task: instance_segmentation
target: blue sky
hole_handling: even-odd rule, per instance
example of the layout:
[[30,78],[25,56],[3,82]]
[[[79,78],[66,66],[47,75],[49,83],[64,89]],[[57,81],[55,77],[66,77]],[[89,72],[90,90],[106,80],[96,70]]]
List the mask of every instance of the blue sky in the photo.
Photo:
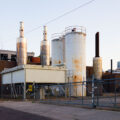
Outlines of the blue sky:
[[[55,33],[59,33],[63,31],[64,31],[65,27],[75,25],[83,26],[86,27],[87,32],[86,45],[86,50],[87,54],[86,55],[86,59],[87,65],[92,65],[92,61],[94,56],[94,43],[95,41],[94,36],[97,31],[101,32],[100,33],[100,54],[103,59],[103,69],[105,70],[110,68],[110,59],[113,59],[114,63],[114,68],[116,68],[117,61],[119,61],[120,59],[120,0],[95,0],[94,2],[58,20],[50,24],[48,24],[48,39],[51,40],[51,35]],[[19,35],[19,21],[24,21],[25,28],[25,32],[27,32],[33,29],[62,14],[90,0],[0,0],[0,48],[5,49],[12,50],[16,50],[16,39]],[[28,51],[34,51],[36,55],[39,55],[40,51],[40,42],[43,38],[42,33],[43,28],[41,28],[24,36],[27,38],[28,46]]]

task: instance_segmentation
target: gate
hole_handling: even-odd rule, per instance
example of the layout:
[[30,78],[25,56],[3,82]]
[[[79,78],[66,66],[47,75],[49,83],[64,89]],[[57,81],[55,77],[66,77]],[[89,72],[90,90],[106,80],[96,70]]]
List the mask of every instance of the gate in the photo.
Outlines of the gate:
[[[108,79],[96,80],[93,78],[92,80],[84,81],[86,82],[82,82],[72,83],[74,82],[64,84],[48,85],[40,86],[40,88],[44,88],[44,95],[45,95],[44,99],[40,99],[40,102],[43,102],[55,104],[60,104],[65,105],[63,104],[72,105],[77,105],[89,107],[94,107],[92,108],[99,107],[105,107],[116,108],[120,108],[120,79]],[[81,96],[77,96],[73,95],[74,89],[72,89],[76,86],[81,86],[82,94],[84,89],[85,86],[86,90],[86,96],[83,95],[83,93]]]

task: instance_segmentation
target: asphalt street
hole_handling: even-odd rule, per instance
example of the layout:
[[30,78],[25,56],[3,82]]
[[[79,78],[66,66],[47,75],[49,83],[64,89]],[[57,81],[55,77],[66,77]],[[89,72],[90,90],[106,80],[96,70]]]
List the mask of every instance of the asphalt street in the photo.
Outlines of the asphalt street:
[[10,109],[11,108],[0,107],[0,120],[55,120],[50,118],[37,115],[24,112],[16,110]]

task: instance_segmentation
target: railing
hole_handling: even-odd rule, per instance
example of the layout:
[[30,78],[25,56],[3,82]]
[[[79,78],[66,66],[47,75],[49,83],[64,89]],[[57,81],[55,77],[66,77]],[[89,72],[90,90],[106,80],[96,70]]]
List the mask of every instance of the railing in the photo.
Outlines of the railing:
[[86,34],[86,28],[82,26],[68,26],[70,27],[66,27],[64,32],[58,33],[56,33],[52,34],[51,40],[52,38],[52,40],[64,37],[67,33],[74,32],[80,32]]
[[87,34],[86,33],[86,28],[82,26],[68,26],[70,27],[66,27],[65,30],[65,34],[72,32],[79,32]]

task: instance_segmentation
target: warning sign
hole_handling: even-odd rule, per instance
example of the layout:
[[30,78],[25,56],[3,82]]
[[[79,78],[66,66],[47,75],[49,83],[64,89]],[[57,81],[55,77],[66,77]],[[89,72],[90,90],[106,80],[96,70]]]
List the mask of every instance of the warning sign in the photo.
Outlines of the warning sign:
[[31,85],[28,86],[28,91],[32,92],[32,90],[33,86]]

